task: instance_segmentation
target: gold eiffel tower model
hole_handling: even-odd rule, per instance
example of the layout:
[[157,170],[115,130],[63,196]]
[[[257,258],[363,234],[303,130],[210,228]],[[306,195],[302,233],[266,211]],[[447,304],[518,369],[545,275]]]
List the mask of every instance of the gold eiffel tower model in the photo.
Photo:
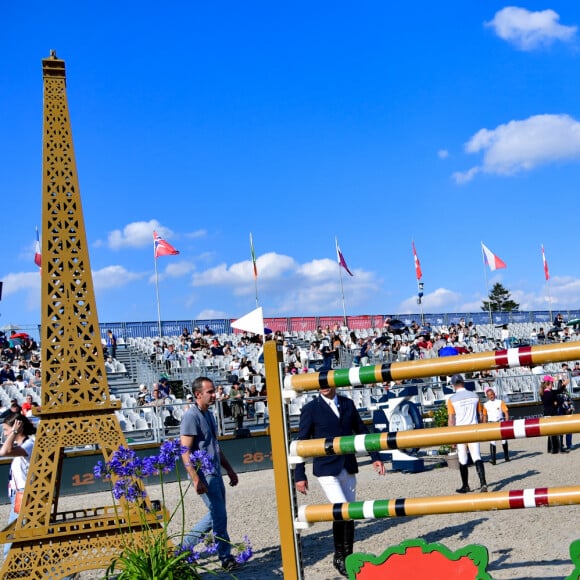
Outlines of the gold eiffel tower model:
[[[120,402],[111,399],[106,378],[74,153],[66,90],[65,64],[52,50],[49,58],[42,60],[44,93],[43,153],[42,314],[42,385],[40,418],[21,509],[17,520],[0,532],[0,542],[13,542],[0,573],[2,579],[21,578],[56,580],[83,570],[108,568],[112,558],[120,553],[130,532],[132,541],[140,545],[144,532],[143,517],[132,504],[58,512],[61,469],[65,448],[94,445],[101,450],[104,460],[109,461],[119,446],[127,444],[115,414]],[[163,524],[160,510],[149,509],[146,517],[149,530],[159,529]],[[151,502],[145,497],[144,505],[151,509]]]

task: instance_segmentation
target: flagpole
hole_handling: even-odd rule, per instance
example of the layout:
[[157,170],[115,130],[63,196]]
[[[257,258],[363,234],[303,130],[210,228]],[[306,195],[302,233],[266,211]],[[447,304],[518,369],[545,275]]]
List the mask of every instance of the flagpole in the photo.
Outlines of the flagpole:
[[[155,276],[156,295],[157,301],[158,324],[159,339],[162,335],[161,327],[160,304],[159,293],[158,278],[157,259],[154,254]],[[155,255],[155,248],[154,253]]]
[[484,274],[486,290],[488,300],[488,304],[489,316],[490,324],[493,328],[493,323],[491,307],[491,301],[489,297],[489,290],[487,274],[486,265],[483,248],[483,242],[481,242],[482,256],[484,258],[483,262]]
[[[341,264],[338,262],[338,267],[340,284],[341,294],[343,313],[343,318],[344,326],[348,328],[345,301],[342,274],[341,268]],[[338,244],[337,237],[335,237],[336,251],[338,257]]]
[[260,307],[259,306],[258,291],[257,276],[257,266],[254,249],[252,233],[250,231],[250,245],[252,262],[254,274],[255,296],[256,308]]
[[542,251],[542,256],[544,268],[544,272],[546,280],[546,289],[548,301],[550,321],[554,320],[553,319],[551,304],[552,304],[551,298],[550,285],[550,277],[545,255],[543,243],[541,247]]

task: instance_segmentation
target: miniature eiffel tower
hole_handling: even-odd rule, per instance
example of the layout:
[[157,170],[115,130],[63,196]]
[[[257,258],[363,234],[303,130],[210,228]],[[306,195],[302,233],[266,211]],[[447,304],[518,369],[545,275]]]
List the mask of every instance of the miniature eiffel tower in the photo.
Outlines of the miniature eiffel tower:
[[[2,579],[18,578],[59,579],[83,570],[106,568],[122,548],[124,532],[131,530],[132,539],[138,542],[142,536],[142,518],[129,504],[58,513],[58,505],[62,462],[66,448],[95,445],[107,462],[120,445],[127,445],[115,413],[120,402],[111,400],[106,377],[76,168],[66,92],[65,64],[52,50],[50,56],[42,61],[44,93],[43,159],[42,310],[42,385],[40,418],[21,509],[17,520],[0,532],[0,542],[13,542],[0,573]],[[159,512],[149,511],[147,527],[156,529],[162,525]]]

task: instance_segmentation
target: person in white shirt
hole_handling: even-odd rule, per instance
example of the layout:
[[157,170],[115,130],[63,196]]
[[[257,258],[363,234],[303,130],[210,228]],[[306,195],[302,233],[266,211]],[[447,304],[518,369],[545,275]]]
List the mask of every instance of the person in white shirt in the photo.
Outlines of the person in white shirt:
[[[483,422],[496,422],[509,420],[509,412],[507,406],[503,400],[497,398],[494,389],[488,386],[485,390],[487,400],[483,406]],[[497,441],[492,441],[490,444],[490,450],[491,458],[490,463],[495,466],[496,460]],[[508,444],[507,440],[501,440],[504,454],[504,459],[506,462],[510,461],[509,454]]]
[[[450,397],[447,402],[448,418],[448,426],[474,425],[483,421],[483,409],[477,394],[467,390],[462,375],[456,373],[452,378],[451,383],[455,390],[455,394]],[[457,444],[457,448],[462,487],[456,490],[459,493],[466,493],[470,491],[468,483],[468,449],[474,463],[480,482],[480,492],[487,492],[487,487],[483,462],[481,459],[479,442]]]

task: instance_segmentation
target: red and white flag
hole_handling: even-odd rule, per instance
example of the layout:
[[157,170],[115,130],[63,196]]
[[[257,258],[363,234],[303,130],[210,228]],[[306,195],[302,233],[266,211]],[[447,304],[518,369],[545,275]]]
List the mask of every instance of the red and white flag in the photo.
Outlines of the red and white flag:
[[177,250],[170,244],[162,238],[154,230],[153,234],[154,244],[154,257],[155,259],[161,256],[172,255],[178,255],[179,251]]
[[484,263],[489,266],[490,270],[493,271],[507,267],[506,263],[502,260],[481,242],[482,249],[484,258]]
[[544,272],[546,281],[548,281],[550,278],[549,270],[547,261],[546,259],[543,244],[541,247],[542,252],[542,256]]
[[413,254],[417,280],[421,280],[422,276],[422,272],[420,262],[418,257],[417,254],[414,242],[413,240],[412,244]]
[[337,259],[339,266],[343,267],[350,276],[353,276],[353,274],[348,267],[345,260],[343,255],[338,245],[338,242],[336,238],[336,243]]
[[40,268],[41,268],[41,262],[42,264],[41,256],[41,252],[38,227],[36,229],[36,239],[35,250],[34,261],[36,265]]

